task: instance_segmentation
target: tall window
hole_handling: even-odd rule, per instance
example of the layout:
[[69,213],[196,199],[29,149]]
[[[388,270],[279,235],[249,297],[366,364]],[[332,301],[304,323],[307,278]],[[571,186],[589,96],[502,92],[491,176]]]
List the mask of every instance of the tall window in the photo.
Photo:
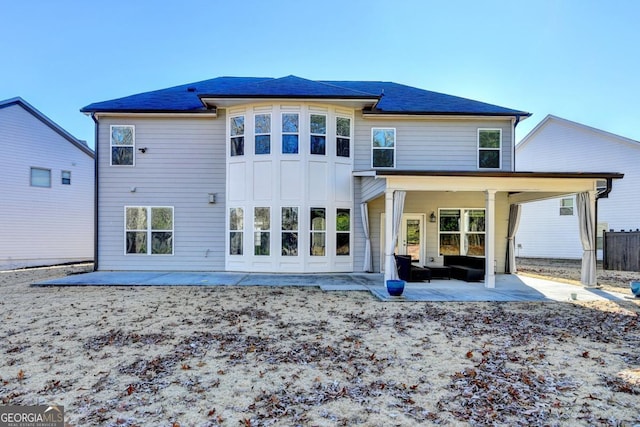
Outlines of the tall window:
[[245,132],[244,125],[244,116],[230,117],[230,156],[244,156],[244,136]]
[[71,183],[71,171],[63,171],[65,170],[61,171],[61,184],[64,185],[70,185]]
[[270,207],[254,207],[254,255],[270,255]]
[[271,140],[270,136],[271,130],[271,114],[256,114],[254,120],[255,118],[255,154],[271,154]]
[[167,255],[173,255],[173,234],[174,214],[173,207],[157,207],[141,206],[139,207],[125,207],[126,248],[125,249],[126,254]]
[[574,200],[573,196],[568,198],[562,198],[560,201],[560,207],[559,212],[560,216],[572,216],[574,213]]
[[339,157],[350,157],[350,137],[351,119],[342,117],[336,117],[336,155]]
[[281,214],[282,212],[281,223],[281,254],[284,256],[298,256],[298,207],[282,207]]
[[36,187],[47,187],[47,188],[51,187],[51,170],[42,168],[38,168],[32,167],[30,171],[30,185]]
[[299,115],[296,113],[282,113],[282,154],[299,154]]
[[312,208],[310,210],[310,253],[311,256],[326,256],[326,208]]
[[372,166],[375,168],[388,168],[395,167],[395,156],[396,134],[395,128],[372,128]]
[[350,221],[350,209],[344,209],[338,208],[336,212],[336,255],[341,256],[346,256],[350,255],[350,232],[351,228]]
[[478,129],[478,167],[481,169],[499,169],[501,166],[501,129]]
[[485,252],[485,209],[439,209],[439,251],[440,255],[457,255],[484,256]]
[[133,166],[135,161],[135,130],[134,126],[126,125],[110,125],[111,165],[117,166]]
[[243,255],[243,237],[244,223],[243,208],[230,208],[229,213],[229,240],[230,244],[229,251],[229,255]]
[[310,114],[310,154],[325,155],[326,153],[326,125],[327,119],[326,115]]

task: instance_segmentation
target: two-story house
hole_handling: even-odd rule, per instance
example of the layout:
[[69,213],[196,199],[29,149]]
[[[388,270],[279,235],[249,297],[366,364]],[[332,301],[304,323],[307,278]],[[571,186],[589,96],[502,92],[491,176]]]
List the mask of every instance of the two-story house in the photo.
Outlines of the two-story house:
[[22,98],[17,97],[0,101],[0,145],[2,152],[0,159],[0,269],[10,269],[86,261],[92,261],[94,254],[94,152],[87,145],[70,134]]
[[88,105],[81,110],[96,121],[97,173],[97,268],[101,270],[191,270],[301,273],[383,271],[388,278],[395,273],[393,253],[410,254],[419,264],[442,261],[444,254],[460,254],[485,257],[485,286],[493,287],[496,273],[510,270],[505,259],[508,244],[510,206],[551,193],[586,192],[593,205],[598,178],[611,183],[616,174],[528,173],[514,171],[515,127],[529,113],[389,82],[363,81],[315,81],[289,76],[281,78],[223,77]]

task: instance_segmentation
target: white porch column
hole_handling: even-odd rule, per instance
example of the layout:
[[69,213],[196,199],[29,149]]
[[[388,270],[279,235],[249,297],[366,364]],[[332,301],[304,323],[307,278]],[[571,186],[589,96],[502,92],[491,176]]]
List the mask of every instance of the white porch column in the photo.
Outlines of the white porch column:
[[391,273],[393,266],[392,259],[393,253],[387,253],[389,244],[393,238],[393,190],[385,190],[385,243],[383,247],[385,252],[384,257],[385,267],[385,271],[384,275],[385,281],[392,279]]
[[495,200],[496,190],[485,190],[486,199],[485,206],[486,210],[485,223],[485,280],[484,278],[486,288],[495,288],[495,229]]

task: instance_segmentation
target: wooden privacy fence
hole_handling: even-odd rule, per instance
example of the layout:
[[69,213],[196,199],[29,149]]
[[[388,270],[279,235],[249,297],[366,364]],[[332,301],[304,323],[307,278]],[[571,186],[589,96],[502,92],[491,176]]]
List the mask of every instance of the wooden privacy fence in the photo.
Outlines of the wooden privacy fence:
[[632,231],[612,231],[604,231],[603,242],[603,269],[608,270],[633,271],[640,271],[640,230]]

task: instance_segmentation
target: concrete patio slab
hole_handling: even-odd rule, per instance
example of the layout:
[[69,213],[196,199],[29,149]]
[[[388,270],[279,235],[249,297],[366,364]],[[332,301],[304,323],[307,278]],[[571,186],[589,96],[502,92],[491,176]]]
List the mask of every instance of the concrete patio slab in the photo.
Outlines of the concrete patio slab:
[[469,283],[456,280],[433,280],[429,282],[407,283],[403,295],[399,297],[392,297],[387,292],[382,274],[355,273],[351,274],[270,274],[248,273],[215,272],[104,272],[100,271],[75,275],[34,283],[33,286],[314,286],[326,291],[368,291],[382,301],[398,302],[405,301],[448,301],[471,302],[500,301],[559,301],[628,300],[634,297],[620,293],[611,292],[596,288],[589,288],[519,275],[496,275],[496,287],[488,290],[482,282]]

